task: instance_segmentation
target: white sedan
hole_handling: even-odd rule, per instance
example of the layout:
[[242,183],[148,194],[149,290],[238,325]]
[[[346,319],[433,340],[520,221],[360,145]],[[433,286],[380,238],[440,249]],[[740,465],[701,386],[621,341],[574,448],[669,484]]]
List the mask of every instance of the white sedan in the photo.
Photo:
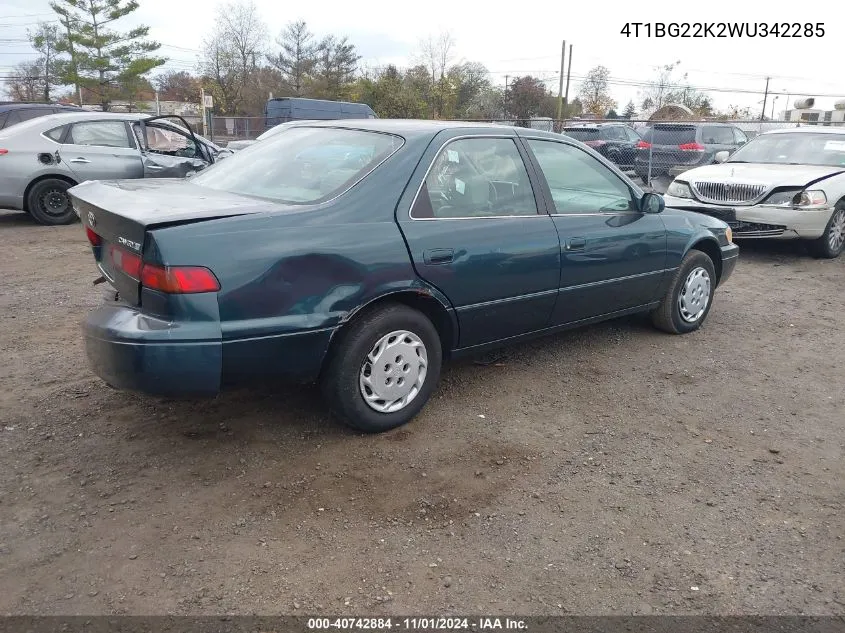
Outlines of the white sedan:
[[845,128],[809,126],[776,130],[761,134],[730,156],[724,151],[716,155],[717,164],[699,167],[680,174],[669,186],[664,197],[667,206],[695,211],[722,219],[730,225],[736,239],[751,238],[805,239],[812,255],[822,258],[837,258],[845,248]]

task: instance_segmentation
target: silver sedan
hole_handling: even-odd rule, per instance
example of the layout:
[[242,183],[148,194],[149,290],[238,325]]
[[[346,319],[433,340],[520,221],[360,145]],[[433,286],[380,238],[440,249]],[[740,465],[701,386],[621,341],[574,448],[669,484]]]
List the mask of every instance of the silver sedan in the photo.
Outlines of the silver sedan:
[[84,181],[147,178],[152,177],[179,178],[189,176],[231,153],[204,138],[194,134],[183,118],[173,116],[155,117],[134,113],[77,112],[51,115],[20,123],[0,133],[0,208],[9,208],[26,212],[37,222],[46,225],[69,224],[77,219],[66,192],[70,188]]

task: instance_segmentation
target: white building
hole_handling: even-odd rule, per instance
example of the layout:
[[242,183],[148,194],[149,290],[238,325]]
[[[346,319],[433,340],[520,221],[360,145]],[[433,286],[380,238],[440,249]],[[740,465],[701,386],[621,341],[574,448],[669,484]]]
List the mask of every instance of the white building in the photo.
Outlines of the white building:
[[837,101],[834,105],[834,109],[830,110],[825,110],[812,107],[816,104],[814,98],[795,100],[794,109],[785,110],[782,117],[784,121],[808,122],[819,123],[841,123],[845,122],[845,100]]

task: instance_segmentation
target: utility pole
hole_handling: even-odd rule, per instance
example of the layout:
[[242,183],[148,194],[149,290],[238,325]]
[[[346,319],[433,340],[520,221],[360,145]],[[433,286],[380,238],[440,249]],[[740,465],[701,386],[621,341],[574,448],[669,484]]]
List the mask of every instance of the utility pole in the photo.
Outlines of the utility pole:
[[567,72],[566,85],[564,99],[564,104],[568,105],[568,97],[570,81],[572,56],[573,47],[570,43],[569,52]]
[[562,119],[563,91],[565,66],[565,57],[566,43],[564,39],[562,44],[559,83],[559,87],[556,119],[561,122]]
[[508,110],[507,106],[508,102],[508,95],[509,75],[505,75],[505,83],[503,97],[503,113],[506,119],[508,116]]
[[766,84],[764,96],[763,107],[761,113],[760,121],[763,121],[765,117],[765,113],[767,102],[769,82],[770,78],[768,76],[766,79]]
[[202,86],[200,89],[200,107],[202,123],[202,136],[208,136],[206,111],[205,104],[205,94],[204,89]]

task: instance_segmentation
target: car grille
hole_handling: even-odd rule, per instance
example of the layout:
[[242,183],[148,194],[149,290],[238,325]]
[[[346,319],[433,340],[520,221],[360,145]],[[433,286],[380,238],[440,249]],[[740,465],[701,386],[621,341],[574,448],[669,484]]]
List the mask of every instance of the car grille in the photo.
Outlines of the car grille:
[[758,184],[729,183],[711,182],[695,182],[693,185],[698,196],[702,200],[710,202],[725,203],[748,203],[753,201],[760,197],[766,190],[766,186]]
[[786,227],[782,225],[777,225],[739,221],[729,221],[728,224],[732,227],[734,237],[775,237],[784,233]]

